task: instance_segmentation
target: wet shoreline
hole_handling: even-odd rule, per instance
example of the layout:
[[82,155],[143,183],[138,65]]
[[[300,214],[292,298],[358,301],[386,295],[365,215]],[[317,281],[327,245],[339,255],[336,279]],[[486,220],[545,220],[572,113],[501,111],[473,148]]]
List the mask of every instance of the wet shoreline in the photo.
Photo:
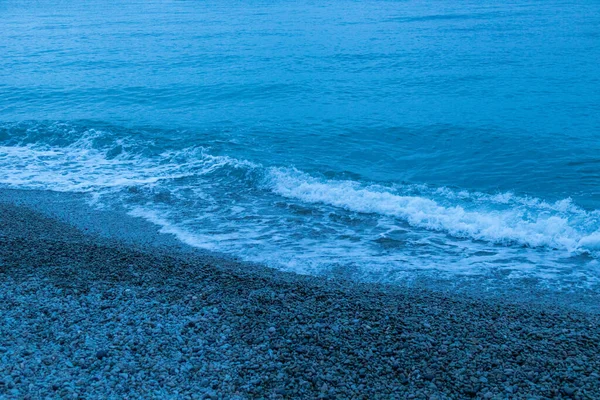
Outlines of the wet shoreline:
[[486,398],[571,396],[577,398],[596,398],[600,393],[598,316],[571,310],[477,299],[424,289],[368,284],[285,273],[183,248],[166,238],[136,242],[82,230],[4,197],[0,203],[0,248],[2,337],[0,369],[4,378],[0,393],[10,398],[64,396],[75,398],[111,397],[230,398],[410,398]]

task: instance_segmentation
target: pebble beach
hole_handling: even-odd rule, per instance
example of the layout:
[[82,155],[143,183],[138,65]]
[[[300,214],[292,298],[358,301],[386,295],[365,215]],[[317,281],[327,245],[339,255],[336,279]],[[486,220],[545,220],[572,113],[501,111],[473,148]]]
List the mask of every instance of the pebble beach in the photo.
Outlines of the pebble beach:
[[349,398],[484,399],[526,398],[531,399],[558,398],[593,399],[600,397],[600,372],[598,315],[566,309],[471,298],[415,288],[404,288],[298,275],[168,246],[155,246],[92,234],[32,208],[7,200],[6,191],[0,209],[0,398],[82,398],[265,399],[302,398],[343,399]]

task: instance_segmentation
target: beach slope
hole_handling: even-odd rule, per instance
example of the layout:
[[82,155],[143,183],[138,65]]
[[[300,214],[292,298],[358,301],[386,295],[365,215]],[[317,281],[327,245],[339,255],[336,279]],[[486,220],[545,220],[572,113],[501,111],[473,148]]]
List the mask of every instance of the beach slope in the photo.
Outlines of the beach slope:
[[191,251],[129,243],[89,234],[23,205],[0,200],[0,398],[368,398],[544,398],[551,397],[600,398],[600,370],[598,317],[593,314],[522,304],[473,299],[417,289],[398,288],[295,275]]

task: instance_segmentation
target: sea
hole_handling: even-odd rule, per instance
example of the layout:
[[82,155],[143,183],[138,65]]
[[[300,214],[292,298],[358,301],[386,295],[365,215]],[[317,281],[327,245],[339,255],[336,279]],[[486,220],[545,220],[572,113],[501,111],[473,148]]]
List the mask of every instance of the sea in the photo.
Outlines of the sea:
[[153,223],[182,242],[198,248],[287,271],[393,284],[422,280],[475,281],[480,288],[525,284],[561,291],[600,291],[600,1],[473,1],[319,0],[219,1],[161,0],[106,2],[6,0],[0,2],[0,188],[79,193],[92,208],[125,212]]

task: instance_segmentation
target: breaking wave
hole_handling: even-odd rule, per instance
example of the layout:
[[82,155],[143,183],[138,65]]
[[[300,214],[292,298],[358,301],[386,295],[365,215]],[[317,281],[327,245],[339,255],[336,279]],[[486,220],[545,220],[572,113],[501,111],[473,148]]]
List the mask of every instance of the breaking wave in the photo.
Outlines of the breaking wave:
[[[551,204],[537,199],[517,197],[509,193],[493,195],[463,192],[457,193],[445,188],[424,191],[432,196],[438,195],[439,201],[429,197],[400,194],[402,190],[391,191],[388,187],[363,185],[353,181],[320,180],[295,169],[270,168],[269,172],[272,189],[280,195],[310,203],[323,203],[361,213],[374,213],[399,218],[411,226],[436,231],[442,231],[456,237],[473,239],[506,245],[520,245],[532,247],[547,247],[569,251],[586,250],[597,250],[600,246],[600,234],[597,221],[600,215],[597,211],[587,212],[573,205],[569,198]],[[409,192],[415,188],[404,189]]]
[[[208,148],[197,146],[182,148],[173,147],[156,139],[100,129],[89,129],[66,124],[24,125],[0,126],[0,183],[3,187],[89,193],[98,198],[106,194],[128,196],[133,192],[145,191],[154,195],[145,197],[134,206],[137,215],[156,220],[156,212],[140,212],[140,204],[147,210],[152,208],[159,192],[183,201],[170,207],[187,207],[178,220],[204,218],[193,213],[224,213],[227,206],[265,215],[274,202],[288,201],[299,202],[307,206],[325,206],[357,213],[374,214],[392,218],[415,229],[443,233],[454,237],[504,246],[553,249],[573,253],[593,254],[600,249],[600,212],[581,209],[569,199],[553,202],[507,193],[490,194],[445,188],[433,188],[425,185],[375,184],[350,180],[325,179],[317,170],[310,174],[290,167],[268,166],[223,155],[213,155]],[[178,237],[191,237],[194,233],[173,225]],[[221,197],[213,202],[219,206],[199,206],[199,201]],[[235,204],[228,201],[241,193],[246,196]],[[207,247],[218,250],[218,242]],[[179,211],[172,208],[168,214],[175,215]],[[161,219],[163,226],[169,225],[170,221]],[[249,215],[239,223],[255,217]]]

